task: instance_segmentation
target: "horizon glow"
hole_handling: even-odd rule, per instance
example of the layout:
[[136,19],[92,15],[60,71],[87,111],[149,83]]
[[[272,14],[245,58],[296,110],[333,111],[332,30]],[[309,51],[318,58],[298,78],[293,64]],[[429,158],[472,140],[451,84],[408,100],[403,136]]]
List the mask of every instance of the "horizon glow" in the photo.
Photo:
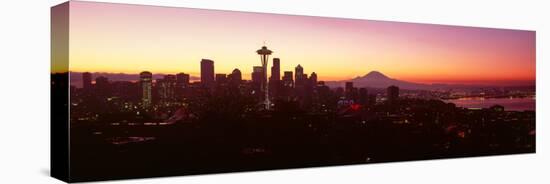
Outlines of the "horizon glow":
[[321,81],[344,80],[364,75],[371,71],[379,71],[392,78],[413,82],[430,83],[509,84],[535,81],[536,48],[534,31],[495,29],[364,20],[285,15],[150,6],[70,1],[70,12],[69,69],[73,72],[100,72],[136,74],[142,71],[170,74],[183,72],[196,76],[200,76],[200,59],[207,58],[215,61],[215,73],[229,74],[235,67],[242,71],[244,79],[250,79],[251,67],[260,65],[260,57],[254,52],[266,42],[266,46],[274,52],[269,59],[276,57],[281,58],[281,76],[284,71],[294,71],[294,67],[299,64],[304,67],[304,71],[308,75],[315,71]]

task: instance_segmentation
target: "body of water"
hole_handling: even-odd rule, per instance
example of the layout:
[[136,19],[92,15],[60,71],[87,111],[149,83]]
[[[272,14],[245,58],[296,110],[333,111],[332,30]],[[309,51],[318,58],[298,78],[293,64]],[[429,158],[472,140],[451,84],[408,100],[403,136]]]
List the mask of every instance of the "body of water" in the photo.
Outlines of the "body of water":
[[459,107],[470,108],[488,108],[494,105],[499,105],[504,106],[505,111],[516,111],[535,110],[536,106],[535,97],[531,98],[462,98],[450,100],[443,100],[446,102],[455,104]]

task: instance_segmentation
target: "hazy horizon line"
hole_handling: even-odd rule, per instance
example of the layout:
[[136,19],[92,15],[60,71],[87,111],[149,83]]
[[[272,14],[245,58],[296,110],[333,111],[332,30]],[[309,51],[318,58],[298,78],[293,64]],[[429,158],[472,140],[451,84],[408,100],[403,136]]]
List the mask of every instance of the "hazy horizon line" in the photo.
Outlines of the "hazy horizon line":
[[[465,81],[450,81],[430,82],[426,82],[411,80],[403,80],[398,78],[394,78],[386,75],[378,70],[372,70],[366,73],[377,72],[381,73],[387,77],[387,78],[397,80],[402,82],[406,82],[419,84],[426,85],[447,85],[466,86],[489,87],[519,87],[536,86],[536,79],[530,80],[491,80]],[[170,73],[164,72],[159,73],[153,73],[153,76],[166,75],[174,75],[180,73],[190,74],[190,81],[196,82],[200,80],[200,74],[195,74],[183,72]],[[126,75],[130,76],[134,75],[139,76],[139,73],[113,72],[100,72],[97,71],[93,72],[88,72],[92,74],[111,75]],[[353,80],[359,78],[363,77],[367,74],[346,79],[338,80],[318,80],[328,83],[344,82]],[[68,73],[71,74],[72,73],[77,74],[86,73],[81,71],[69,71]],[[242,78],[245,80],[251,80],[250,77],[244,77],[244,74],[252,74],[250,73],[244,73]],[[127,80],[113,79],[113,81],[129,81]],[[51,74],[62,73],[67,73],[68,72],[56,72]],[[76,80],[81,81],[81,78],[76,78]],[[218,74],[228,74],[226,73],[215,73]],[[94,79],[91,81],[95,81],[95,77]],[[140,80],[137,77],[136,80]],[[513,82],[515,84],[509,84]]]

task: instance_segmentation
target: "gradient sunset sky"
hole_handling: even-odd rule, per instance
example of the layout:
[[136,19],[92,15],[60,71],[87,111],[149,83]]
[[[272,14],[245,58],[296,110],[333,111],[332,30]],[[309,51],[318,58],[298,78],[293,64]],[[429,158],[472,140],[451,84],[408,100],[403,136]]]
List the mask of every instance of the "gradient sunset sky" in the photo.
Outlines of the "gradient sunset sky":
[[171,74],[181,72],[189,73],[194,76],[200,76],[200,59],[207,58],[215,61],[215,73],[229,73],[236,67],[242,71],[244,79],[249,79],[253,66],[260,65],[260,57],[254,52],[266,42],[266,46],[274,52],[271,58],[276,57],[281,58],[281,71],[293,71],[295,66],[299,64],[303,66],[306,73],[316,72],[321,80],[342,80],[364,75],[373,70],[379,71],[393,78],[422,83],[445,83],[498,84],[515,83],[535,80],[535,31],[526,31],[449,26],[330,18],[250,13],[118,4],[70,1],[70,33],[69,50],[70,70],[74,72],[85,72],[138,73],[145,70],[155,73]]

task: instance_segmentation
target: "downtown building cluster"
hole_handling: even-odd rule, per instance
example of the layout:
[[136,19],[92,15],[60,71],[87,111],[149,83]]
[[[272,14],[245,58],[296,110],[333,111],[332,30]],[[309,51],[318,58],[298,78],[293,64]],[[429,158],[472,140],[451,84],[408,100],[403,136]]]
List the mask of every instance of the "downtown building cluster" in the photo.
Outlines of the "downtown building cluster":
[[[253,99],[258,105],[256,110],[271,110],[281,102],[293,102],[300,108],[308,111],[323,112],[334,111],[334,108],[348,108],[354,105],[365,105],[376,103],[376,95],[368,93],[366,88],[358,88],[353,86],[353,82],[346,82],[345,86],[331,89],[322,81],[318,81],[318,74],[314,71],[309,75],[304,72],[304,67],[299,64],[291,71],[283,71],[281,77],[281,58],[275,58],[271,59],[270,76],[267,75],[268,58],[261,54],[265,52],[272,54],[265,46],[258,50],[262,60],[262,66],[254,66],[249,80],[244,80],[241,72],[237,67],[229,74],[215,72],[215,62],[210,59],[200,59],[200,80],[192,80],[192,75],[185,73],[169,74],[161,76],[148,71],[139,72],[139,78],[129,81],[110,81],[107,77],[99,76],[93,81],[92,73],[86,72],[82,73],[82,89],[72,86],[71,90],[75,100],[93,97],[97,103],[104,102],[109,104],[102,104],[97,106],[114,106],[117,110],[137,112],[141,111],[165,113],[166,108],[185,106],[189,103],[189,99],[206,94],[225,96],[221,93],[237,93]],[[399,95],[399,88],[391,85],[388,89],[388,100],[395,101]],[[73,101],[72,104],[79,104],[83,101]]]

